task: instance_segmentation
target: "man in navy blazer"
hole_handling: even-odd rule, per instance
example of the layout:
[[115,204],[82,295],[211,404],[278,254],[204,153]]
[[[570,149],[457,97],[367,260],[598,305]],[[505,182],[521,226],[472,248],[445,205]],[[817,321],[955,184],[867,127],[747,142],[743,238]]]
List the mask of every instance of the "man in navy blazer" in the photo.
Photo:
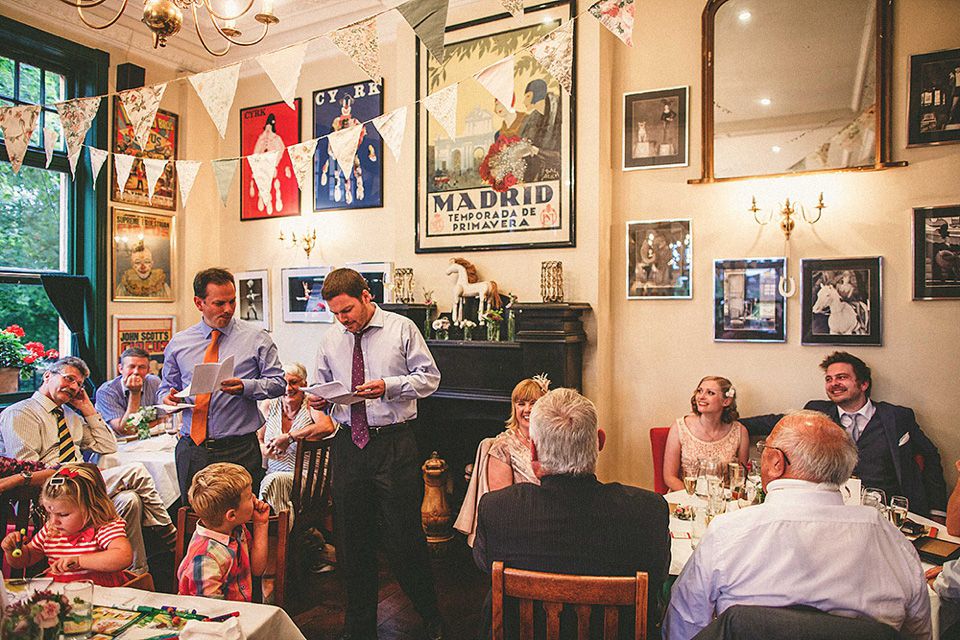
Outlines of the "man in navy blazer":
[[[885,402],[872,401],[870,397],[872,382],[870,368],[860,359],[846,352],[838,351],[827,356],[820,364],[825,373],[825,389],[829,400],[811,400],[803,408],[822,412],[846,429],[858,444],[859,461],[853,475],[862,480],[863,486],[883,489],[888,499],[895,494],[908,497],[910,511],[922,515],[944,517],[947,493],[938,449],[921,430],[911,409]],[[767,435],[782,415],[770,414],[740,420],[752,435]],[[918,454],[922,459],[922,466],[917,459]]]

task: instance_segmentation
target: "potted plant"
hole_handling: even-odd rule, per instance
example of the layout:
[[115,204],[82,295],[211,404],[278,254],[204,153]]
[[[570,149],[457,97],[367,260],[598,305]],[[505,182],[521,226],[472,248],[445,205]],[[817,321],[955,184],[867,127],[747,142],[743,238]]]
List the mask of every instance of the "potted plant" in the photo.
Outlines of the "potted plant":
[[450,320],[445,317],[440,317],[432,323],[432,327],[437,340],[447,340],[449,336],[449,330],[451,326]]
[[54,349],[46,350],[42,343],[34,341],[23,343],[25,333],[22,328],[16,325],[11,325],[0,332],[0,393],[9,393],[16,392],[18,387],[18,379],[30,379],[41,364],[59,357],[58,352]]

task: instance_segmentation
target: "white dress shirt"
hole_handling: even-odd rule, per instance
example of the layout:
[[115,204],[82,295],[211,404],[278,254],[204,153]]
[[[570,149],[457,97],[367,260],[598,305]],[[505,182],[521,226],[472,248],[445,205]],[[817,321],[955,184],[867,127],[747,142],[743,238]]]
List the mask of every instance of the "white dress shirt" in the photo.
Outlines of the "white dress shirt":
[[690,639],[728,607],[738,604],[772,606],[809,605],[826,612],[852,617],[869,617],[897,628],[908,638],[929,639],[932,633],[929,596],[918,554],[905,537],[874,508],[844,505],[838,487],[791,479],[771,481],[764,504],[715,517],[673,587],[662,635],[667,640]]
[[[57,418],[52,412],[58,405],[41,392],[34,392],[31,397],[11,405],[0,414],[0,454],[22,460],[39,461],[49,465],[59,462],[59,440]],[[103,454],[116,453],[117,443],[114,433],[105,423],[98,412],[85,418],[64,404],[62,408],[68,429],[74,442],[77,460],[82,462],[81,449]]]
[[960,602],[960,560],[954,560],[944,564],[942,570],[934,582],[933,588],[941,598]]
[[[844,411],[839,405],[837,406],[839,422],[856,441],[876,412],[876,408],[868,398],[863,406],[857,412],[850,412]],[[846,419],[845,416],[851,416]]]

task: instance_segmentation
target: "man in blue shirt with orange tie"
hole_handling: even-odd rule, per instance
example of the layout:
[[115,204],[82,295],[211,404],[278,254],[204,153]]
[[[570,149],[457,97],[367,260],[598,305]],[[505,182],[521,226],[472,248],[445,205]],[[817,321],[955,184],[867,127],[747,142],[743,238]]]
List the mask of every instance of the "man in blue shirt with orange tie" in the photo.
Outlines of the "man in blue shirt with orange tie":
[[266,331],[233,317],[236,307],[236,293],[233,275],[225,269],[211,268],[199,272],[194,279],[194,302],[203,316],[199,323],[175,335],[165,349],[162,381],[158,393],[165,404],[176,405],[181,400],[174,395],[191,384],[196,364],[222,362],[232,355],[234,359],[234,377],[223,381],[219,391],[187,399],[196,406],[183,412],[183,425],[176,449],[177,474],[182,498],[186,496],[194,475],[213,462],[233,462],[242,466],[252,475],[254,494],[258,491],[263,475],[262,459],[256,432],[263,423],[256,401],[281,396],[286,385],[275,345]]

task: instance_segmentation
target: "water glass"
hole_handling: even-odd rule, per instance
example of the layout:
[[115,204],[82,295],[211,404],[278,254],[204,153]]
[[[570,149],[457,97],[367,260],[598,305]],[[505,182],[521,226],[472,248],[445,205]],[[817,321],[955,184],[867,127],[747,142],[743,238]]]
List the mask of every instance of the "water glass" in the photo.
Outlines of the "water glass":
[[885,493],[882,489],[868,487],[863,489],[861,496],[861,505],[866,506],[870,506],[876,508],[881,514],[885,514],[886,508],[886,498]]
[[711,457],[700,460],[699,467],[697,493],[700,497],[707,497],[709,494],[710,480],[722,481],[723,473],[723,466],[718,457]]
[[698,479],[696,475],[692,473],[684,473],[683,480],[684,484],[684,488],[688,496],[693,496],[696,490],[697,484]]
[[64,623],[64,638],[68,640],[81,640],[90,638],[92,625],[92,614],[93,582],[86,579],[64,583],[63,594],[71,607],[70,612]]
[[728,464],[729,486],[731,490],[731,499],[736,500],[741,498],[744,492],[745,476],[745,469],[739,462],[733,461]]
[[693,508],[693,518],[691,522],[691,547],[695,550],[707,527],[708,521],[707,507],[698,506]]
[[909,508],[909,503],[907,498],[903,496],[891,496],[888,514],[892,523],[898,528],[902,527],[906,521]]

